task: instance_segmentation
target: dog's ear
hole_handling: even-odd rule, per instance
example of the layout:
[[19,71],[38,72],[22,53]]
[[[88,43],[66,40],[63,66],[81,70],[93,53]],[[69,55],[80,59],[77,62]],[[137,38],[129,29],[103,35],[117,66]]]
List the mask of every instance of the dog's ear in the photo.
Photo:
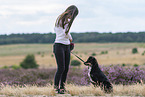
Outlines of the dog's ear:
[[90,56],[85,63],[91,63],[92,57],[93,56]]
[[96,58],[92,56],[88,57],[92,60],[90,61],[95,61],[96,59]]
[[87,59],[86,63],[88,63],[97,62],[96,58],[92,56],[91,56]]
[[97,64],[98,65],[97,59],[95,57],[91,56],[92,65],[93,64]]

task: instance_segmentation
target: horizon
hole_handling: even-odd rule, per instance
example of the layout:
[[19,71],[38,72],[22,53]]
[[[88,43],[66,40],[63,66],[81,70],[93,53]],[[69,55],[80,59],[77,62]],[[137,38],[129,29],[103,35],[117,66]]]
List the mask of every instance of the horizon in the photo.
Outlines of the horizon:
[[[74,33],[80,33],[78,34],[83,33],[81,34],[88,33],[97,33],[102,34],[107,33],[110,34],[108,33],[115,34],[122,33],[120,34],[127,33],[145,33],[145,31],[133,32],[130,31],[126,32],[93,32],[89,31],[91,32],[70,32],[71,34]],[[16,33],[2,34],[0,32],[0,35],[7,35],[18,34],[22,35],[23,34],[56,34],[52,32],[32,32],[26,33],[28,32],[24,33],[26,32],[22,33]]]

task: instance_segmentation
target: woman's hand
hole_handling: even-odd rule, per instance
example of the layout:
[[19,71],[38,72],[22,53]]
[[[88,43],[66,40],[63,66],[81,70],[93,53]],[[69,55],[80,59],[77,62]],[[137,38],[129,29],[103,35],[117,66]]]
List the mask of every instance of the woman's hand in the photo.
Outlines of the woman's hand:
[[70,50],[71,52],[74,48],[74,43],[70,43]]
[[68,39],[70,40],[71,43],[72,41],[72,39]]

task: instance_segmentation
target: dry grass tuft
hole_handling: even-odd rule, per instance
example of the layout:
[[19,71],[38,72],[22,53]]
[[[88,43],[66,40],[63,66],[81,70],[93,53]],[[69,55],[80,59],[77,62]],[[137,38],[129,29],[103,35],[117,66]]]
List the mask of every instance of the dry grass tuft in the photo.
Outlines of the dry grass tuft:
[[[68,96],[72,95],[70,96],[145,96],[145,85],[141,84],[128,85],[122,86],[124,85],[114,85],[114,89],[113,93],[109,94],[105,94],[99,87],[93,87],[93,85],[87,86],[80,86],[72,84],[68,84],[66,85],[67,91],[67,92],[64,96],[68,95]],[[33,96],[34,95],[36,96],[40,95],[47,96],[59,96],[61,95],[57,95],[54,90],[52,85],[48,85],[44,87],[30,86],[27,85],[23,87],[17,86],[12,86],[6,85],[8,86],[1,85],[0,91],[0,95],[12,96],[16,97],[20,97],[29,95]]]
[[0,91],[0,93],[1,95],[14,96],[14,95],[16,92],[16,90],[12,89],[15,87],[10,86],[6,85],[8,86],[3,86],[2,84]]
[[102,92],[100,88],[96,88],[91,85],[89,86],[79,86],[71,84],[70,84],[66,86],[69,87],[67,89],[69,94],[71,94],[71,96],[104,96],[105,94],[103,92],[103,90]]
[[144,85],[140,84],[136,84],[134,85],[124,85],[126,86],[120,85],[116,85],[114,86],[114,90],[113,95],[126,96],[140,96],[145,95],[143,93],[145,92],[143,91],[145,87]]
[[142,96],[145,96],[145,86],[144,86],[141,92]]
[[55,90],[54,92],[53,86],[49,85],[45,87],[29,86],[23,87],[23,91],[22,89],[23,93],[23,94],[28,95],[41,95],[54,96],[55,94]]
[[6,85],[8,86],[2,86],[0,92],[1,95],[12,96],[18,97],[22,97],[22,95],[42,95],[51,96],[55,96],[56,94],[53,88],[53,86],[49,85],[45,87],[30,86],[21,87],[17,86],[10,86]]

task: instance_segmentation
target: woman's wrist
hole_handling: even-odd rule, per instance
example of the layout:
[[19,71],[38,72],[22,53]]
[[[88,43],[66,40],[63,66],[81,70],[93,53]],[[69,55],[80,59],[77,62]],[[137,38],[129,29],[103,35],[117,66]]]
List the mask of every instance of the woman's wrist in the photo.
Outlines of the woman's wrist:
[[70,40],[71,43],[72,41],[72,39],[68,39]]

